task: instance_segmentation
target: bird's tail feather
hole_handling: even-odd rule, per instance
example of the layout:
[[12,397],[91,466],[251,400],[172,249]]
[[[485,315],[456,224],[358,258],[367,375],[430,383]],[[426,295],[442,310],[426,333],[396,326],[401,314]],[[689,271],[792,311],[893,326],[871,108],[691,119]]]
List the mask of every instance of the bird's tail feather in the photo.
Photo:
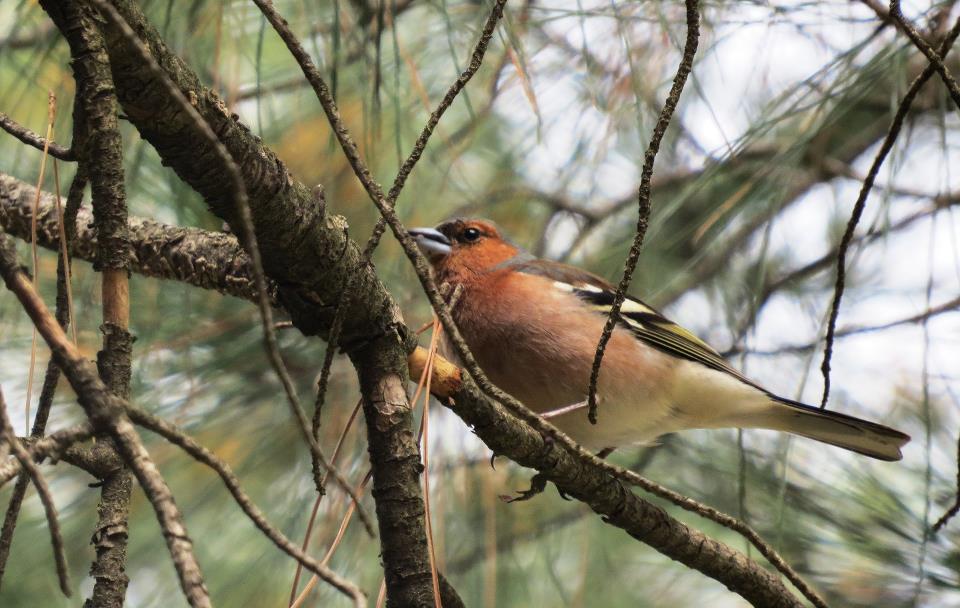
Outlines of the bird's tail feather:
[[892,428],[844,414],[814,407],[798,402],[771,395],[774,407],[767,411],[768,420],[764,426],[788,432],[846,449],[885,461],[896,461],[902,458],[900,448],[910,440],[909,436]]

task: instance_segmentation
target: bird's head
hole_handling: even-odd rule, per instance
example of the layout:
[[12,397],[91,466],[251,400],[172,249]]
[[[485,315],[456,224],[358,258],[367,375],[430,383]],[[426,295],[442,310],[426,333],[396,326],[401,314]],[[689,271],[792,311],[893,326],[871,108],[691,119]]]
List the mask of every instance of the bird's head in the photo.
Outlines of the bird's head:
[[494,267],[516,256],[521,251],[502,236],[495,224],[487,220],[456,218],[444,222],[433,228],[416,228],[409,231],[415,237],[418,245],[444,280],[459,278],[463,279],[489,271]]

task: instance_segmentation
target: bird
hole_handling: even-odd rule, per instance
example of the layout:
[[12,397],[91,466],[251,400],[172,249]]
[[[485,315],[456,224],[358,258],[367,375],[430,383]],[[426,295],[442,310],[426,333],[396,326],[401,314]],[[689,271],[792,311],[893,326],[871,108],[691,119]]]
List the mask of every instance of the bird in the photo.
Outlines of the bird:
[[[483,219],[453,218],[432,228],[416,228],[409,231],[430,263],[436,280],[460,289],[451,314],[467,346],[489,380],[558,427],[582,447],[605,454],[614,449],[635,445],[651,445],[661,435],[690,429],[759,428],[786,432],[886,461],[898,461],[909,436],[897,430],[839,412],[818,408],[776,395],[731,366],[715,349],[641,300],[627,295],[604,356],[597,383],[598,423],[590,423],[585,407],[596,348],[616,295],[616,288],[603,278],[579,268],[533,256],[504,236],[493,222]],[[453,356],[449,344],[443,354]]]

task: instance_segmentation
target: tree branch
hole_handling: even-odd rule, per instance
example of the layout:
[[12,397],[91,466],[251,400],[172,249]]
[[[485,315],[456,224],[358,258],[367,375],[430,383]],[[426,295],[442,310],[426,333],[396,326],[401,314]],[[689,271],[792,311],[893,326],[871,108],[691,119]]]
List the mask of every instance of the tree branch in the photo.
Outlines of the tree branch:
[[620,318],[620,310],[626,297],[640,255],[643,242],[648,226],[651,206],[651,183],[655,161],[663,137],[668,127],[692,68],[699,41],[699,11],[698,0],[686,0],[686,40],[682,56],[668,96],[662,108],[645,154],[638,194],[638,216],[634,239],[624,264],[623,275],[617,289],[595,352],[588,389],[588,419],[593,424],[597,424],[597,384],[606,347]]
[[173,496],[142,443],[135,429],[123,413],[123,401],[112,394],[99,378],[92,366],[68,339],[30,283],[16,259],[12,241],[4,234],[0,234],[0,272],[6,285],[17,297],[50,348],[53,356],[76,392],[81,405],[94,425],[107,430],[116,441],[119,452],[133,471],[152,504],[162,530],[185,596],[192,607],[209,607],[210,603],[199,566],[193,553],[192,544]]
[[[931,63],[914,79],[899,105],[881,146],[876,155],[864,180],[838,247],[836,280],[827,325],[824,352],[821,367],[824,385],[820,408],[825,408],[829,399],[831,362],[834,339],[841,301],[845,288],[846,266],[846,254],[865,207],[874,182],[882,165],[897,139],[903,124],[913,102],[926,82],[936,71],[936,66]],[[938,51],[941,58],[945,57],[960,33],[960,16],[956,23],[942,42]]]
[[360,589],[353,583],[341,577],[321,563],[309,556],[268,522],[265,516],[242,489],[237,478],[228,465],[207,449],[195,441],[179,428],[174,425],[137,408],[127,405],[125,411],[133,422],[154,432],[181,448],[190,456],[212,469],[219,476],[238,505],[260,531],[281,550],[295,559],[328,583],[352,598],[358,608],[366,605],[366,598]]
[[[41,151],[43,151],[47,142],[42,136],[18,124],[5,113],[0,112],[0,128],[12,135],[22,142]],[[50,155],[58,159],[65,161],[76,161],[76,156],[74,150],[65,148],[53,142],[50,142],[47,150]]]
[[6,404],[0,390],[0,432],[28,477],[36,488],[46,514],[60,587],[65,596],[70,597],[72,593],[63,539],[58,520],[56,508],[49,488],[39,469],[15,435],[7,413]]
[[[122,399],[129,399],[133,337],[129,331],[129,256],[128,217],[124,179],[123,146],[118,123],[118,106],[103,38],[96,21],[96,13],[89,5],[72,0],[46,1],[42,3],[69,44],[77,93],[74,105],[74,143],[81,169],[90,179],[95,227],[98,237],[96,269],[100,270],[102,318],[102,348],[97,354],[97,369],[102,380],[112,393]],[[118,452],[115,438],[103,431],[90,451],[96,461],[107,464],[100,473],[100,501],[98,505],[98,518],[91,540],[96,550],[96,557],[90,571],[96,581],[88,604],[105,608],[122,608],[129,580],[125,567],[132,479]]]
[[[48,458],[55,462],[63,458],[70,448],[94,436],[94,428],[88,421],[50,434],[40,439],[31,438],[27,445],[26,450],[35,463],[40,463]],[[23,470],[18,460],[12,460],[0,465],[0,488]]]
[[[59,324],[66,330],[72,311],[69,278],[69,258],[64,255],[64,245],[56,241],[61,234],[66,242],[71,242],[75,235],[76,217],[87,181],[82,171],[78,171],[71,184],[62,221],[64,225],[60,233],[56,234],[60,224],[59,201],[55,201],[51,206],[55,224],[52,228],[55,232],[52,244],[58,250],[57,275],[57,291],[55,316]],[[5,514],[0,539],[0,583],[3,577],[10,552],[13,536],[30,478],[25,473],[21,472],[13,491]],[[51,360],[47,365],[31,432],[31,438],[38,438],[44,435],[60,375],[60,368]],[[55,164],[54,169],[56,175],[58,170]],[[35,193],[31,200],[36,200]]]

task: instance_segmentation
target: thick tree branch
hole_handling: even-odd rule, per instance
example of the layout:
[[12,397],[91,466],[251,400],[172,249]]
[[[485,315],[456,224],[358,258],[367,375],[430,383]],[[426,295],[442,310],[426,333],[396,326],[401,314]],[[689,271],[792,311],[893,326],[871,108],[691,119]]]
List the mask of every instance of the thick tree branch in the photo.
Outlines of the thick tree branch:
[[[129,221],[131,267],[141,275],[154,278],[175,280],[206,289],[252,301],[257,297],[249,258],[233,235],[190,228],[176,227],[133,216]],[[3,230],[24,240],[28,240],[35,187],[6,174],[0,173],[0,226]],[[81,208],[77,217],[77,235],[69,244],[71,255],[90,262],[95,261],[98,243],[92,215],[88,209]],[[38,244],[56,251],[58,240],[57,216],[53,194],[42,192],[38,222]],[[276,305],[276,284],[270,283],[271,302]]]
[[[345,221],[318,206],[309,188],[294,179],[279,158],[230,113],[215,93],[201,84],[196,74],[167,47],[134,1],[122,0],[113,3],[171,80],[180,89],[221,141],[241,170],[265,270],[278,286],[277,297],[303,334],[326,337],[343,286],[353,277],[355,297],[366,304],[353,309],[343,328],[343,344],[356,344],[388,334],[402,321],[401,314],[372,269],[363,264],[360,248],[347,235]],[[222,163],[190,118],[168,94],[163,82],[151,75],[125,35],[117,27],[104,26],[118,97],[127,116],[144,138],[154,146],[166,164],[205,199],[213,212],[239,230],[240,223],[230,186],[224,181]]]
[[[374,351],[397,354],[397,365],[358,371],[368,377],[390,378],[395,368],[405,372],[405,354],[410,348],[399,311],[353,243],[346,237],[345,224],[317,207],[308,189],[292,179],[278,159],[229,114],[215,94],[203,87],[186,65],[170,53],[134,3],[121,1],[115,4],[125,20],[148,46],[151,54],[214,131],[240,167],[267,273],[278,285],[278,299],[304,334],[327,334],[341,292],[346,284],[353,284],[352,296],[364,304],[354,308],[345,320],[342,344],[354,347],[354,361],[383,364]],[[168,94],[164,82],[152,76],[126,34],[118,27],[104,26],[119,98],[128,117],[171,167],[207,200],[214,212],[236,227],[241,225],[229,189],[222,179],[222,163],[188,114]],[[380,442],[385,449],[398,442],[411,443],[409,408],[390,411],[388,425],[382,419],[368,421],[368,429],[379,429],[387,435]],[[411,534],[395,544],[408,552],[417,547],[415,527],[408,526],[397,511],[378,504],[378,514],[392,519],[380,523],[383,543],[402,532]],[[387,492],[393,483],[381,475],[382,492],[373,492],[376,500],[390,502]],[[418,579],[400,571],[403,578],[393,579],[415,588]],[[414,479],[419,472],[418,464],[408,459],[406,463]],[[366,403],[375,403],[378,397],[366,394]],[[405,375],[395,380],[405,390]],[[390,464],[373,461],[374,469]]]
[[[397,525],[398,521],[412,522],[426,517],[418,481],[420,470],[418,449],[410,431],[409,408],[405,393],[406,365],[404,348],[396,341],[386,340],[375,350],[366,348],[353,354],[352,359],[359,373],[369,430],[372,421],[377,420],[376,429],[370,431],[370,452],[374,481],[373,494],[378,503],[388,599],[390,605],[426,604],[432,595],[439,595],[432,559],[422,526]],[[361,183],[379,209],[393,209],[407,179],[422,155],[439,120],[479,69],[496,26],[503,14],[505,0],[496,1],[472,53],[470,64],[451,86],[423,129],[411,152],[401,166],[387,195],[374,179],[357,146],[341,118],[332,93],[307,52],[269,0],[254,0],[293,55],[316,94],[346,157]],[[353,298],[352,281],[347,283],[340,301],[331,334],[331,346],[336,344],[344,311]],[[384,232],[387,217],[382,215],[364,249],[364,261],[368,261]],[[431,575],[432,588],[427,589],[422,574],[425,568]],[[323,375],[328,371],[331,351],[327,351]],[[395,503],[403,504],[402,510],[381,508]],[[390,429],[389,434],[377,436],[384,429]],[[318,398],[318,407],[322,399],[322,392]],[[435,606],[441,600],[434,597]]]

